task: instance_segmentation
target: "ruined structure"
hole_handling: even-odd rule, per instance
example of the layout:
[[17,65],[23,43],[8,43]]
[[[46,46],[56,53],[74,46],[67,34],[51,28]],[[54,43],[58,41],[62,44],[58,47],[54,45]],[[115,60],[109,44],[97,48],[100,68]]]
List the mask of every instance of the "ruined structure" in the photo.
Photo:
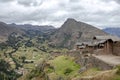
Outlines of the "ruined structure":
[[82,52],[82,53],[86,53],[97,54],[97,55],[102,54],[103,56],[103,54],[107,55],[108,54],[120,56],[120,38],[116,37],[117,36],[113,36],[109,35],[111,36],[94,36],[92,40],[90,42],[86,42],[76,43],[76,50],[78,50]]

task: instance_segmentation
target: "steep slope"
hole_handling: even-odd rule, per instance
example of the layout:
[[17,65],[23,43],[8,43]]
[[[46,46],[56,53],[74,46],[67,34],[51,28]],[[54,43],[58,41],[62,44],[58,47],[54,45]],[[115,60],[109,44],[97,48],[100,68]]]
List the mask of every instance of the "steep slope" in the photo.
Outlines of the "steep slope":
[[2,42],[6,40],[9,34],[13,33],[14,32],[22,34],[23,32],[23,31],[17,28],[13,27],[12,28],[8,25],[6,23],[0,22],[0,42]]
[[108,34],[103,31],[99,29],[94,27],[94,26],[81,22],[79,22],[73,19],[69,18],[69,20],[68,18],[66,22],[65,20],[65,22],[62,26],[62,27],[57,30],[51,37],[51,44],[57,46],[57,47],[61,47],[72,48],[75,43],[81,41],[87,41],[91,40],[93,36],[98,35],[104,35]]
[[115,35],[120,37],[120,28],[106,28],[102,30],[110,34]]

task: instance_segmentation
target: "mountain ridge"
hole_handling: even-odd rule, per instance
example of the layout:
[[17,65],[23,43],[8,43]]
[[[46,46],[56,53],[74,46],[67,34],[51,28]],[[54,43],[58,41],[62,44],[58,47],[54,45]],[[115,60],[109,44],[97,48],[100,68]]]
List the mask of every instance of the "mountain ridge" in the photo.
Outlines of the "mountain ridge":
[[7,38],[11,33],[15,32],[20,34],[24,33],[22,30],[15,27],[12,28],[7,24],[3,22],[0,22],[0,42],[5,42],[3,41],[7,40]]
[[32,32],[37,34],[38,32],[41,33],[45,33],[45,32],[50,34],[50,33],[54,31],[55,28],[53,26],[45,25],[41,26],[37,25],[25,24],[21,25],[23,24],[18,25],[14,23],[10,24],[4,23],[5,22],[0,22],[0,42],[2,42],[6,41],[9,35],[14,32],[20,34],[20,35],[25,34],[29,33],[27,32],[31,33],[29,32],[33,33]]
[[115,27],[109,27],[102,30],[112,35],[114,35],[120,37],[120,28],[118,27],[113,28]]
[[18,24],[20,25],[13,23],[12,24],[8,24],[8,25],[19,28],[26,30],[31,30],[29,29],[38,30],[44,30],[55,29],[55,27],[51,25],[38,25],[26,24]]
[[92,37],[96,35],[108,35],[107,33],[89,24],[83,23],[85,22],[76,21],[75,19],[69,18],[64,22],[64,23],[51,37],[51,44],[55,45],[56,46],[62,47],[66,47],[66,48],[70,46],[70,47],[74,47],[72,46],[77,42],[83,41],[87,41],[91,40]]

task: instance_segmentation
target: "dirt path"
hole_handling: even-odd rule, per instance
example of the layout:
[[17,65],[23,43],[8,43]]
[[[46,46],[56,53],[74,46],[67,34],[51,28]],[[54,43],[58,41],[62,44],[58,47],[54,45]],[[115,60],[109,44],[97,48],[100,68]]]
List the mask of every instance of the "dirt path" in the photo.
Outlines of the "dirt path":
[[114,65],[120,65],[120,56],[108,55],[92,55],[95,57],[109,64]]

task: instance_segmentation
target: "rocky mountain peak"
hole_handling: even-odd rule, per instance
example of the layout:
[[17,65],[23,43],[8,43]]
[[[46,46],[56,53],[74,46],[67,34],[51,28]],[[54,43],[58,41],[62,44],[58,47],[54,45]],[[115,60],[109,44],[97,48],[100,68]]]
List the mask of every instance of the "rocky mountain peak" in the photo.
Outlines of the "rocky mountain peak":
[[52,43],[53,43],[58,46],[63,47],[71,47],[69,46],[73,47],[76,42],[81,41],[87,41],[91,40],[93,36],[98,35],[106,35],[108,34],[103,31],[91,25],[80,21],[76,21],[75,19],[70,18],[69,17],[59,29],[60,30],[56,31],[52,37],[51,35],[51,39]]

